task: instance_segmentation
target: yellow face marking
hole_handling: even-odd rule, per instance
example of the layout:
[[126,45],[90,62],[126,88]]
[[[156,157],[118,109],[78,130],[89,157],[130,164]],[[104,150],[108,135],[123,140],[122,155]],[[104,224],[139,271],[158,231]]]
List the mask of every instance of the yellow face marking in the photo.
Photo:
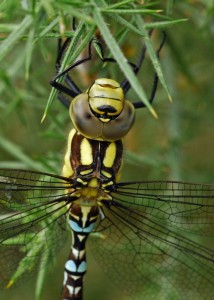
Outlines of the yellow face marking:
[[124,104],[124,93],[122,88],[121,88],[119,83],[111,79],[103,78],[96,80],[89,90],[88,92],[89,98],[89,102],[90,106],[92,109],[92,111],[97,113],[101,115],[105,113],[104,112],[101,108],[101,110],[99,109],[103,106],[107,106],[111,107],[115,110],[113,111],[109,111],[108,114],[110,116],[118,116],[121,112],[123,108]]
[[99,118],[99,119],[101,122],[106,123],[110,122],[111,119],[104,118],[103,119],[101,115]]
[[120,84],[116,81],[112,79],[106,78],[99,78],[95,80],[95,84],[103,86],[109,86],[109,85],[115,88],[119,88],[120,86]]
[[104,166],[110,168],[113,166],[116,154],[116,146],[114,142],[111,142],[107,149],[106,150],[105,156],[103,162]]
[[82,141],[81,146],[80,144],[80,149],[81,161],[82,165],[89,165],[93,163],[92,149],[90,144],[88,140],[85,137]]

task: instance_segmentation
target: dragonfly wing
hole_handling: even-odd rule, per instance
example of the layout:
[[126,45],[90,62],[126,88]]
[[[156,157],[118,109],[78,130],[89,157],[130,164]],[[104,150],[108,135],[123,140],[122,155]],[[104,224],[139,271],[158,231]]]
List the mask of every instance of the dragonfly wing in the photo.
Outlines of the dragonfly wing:
[[117,186],[114,196],[118,203],[122,203],[126,206],[126,200],[128,205],[130,201],[132,206],[138,207],[136,206],[144,207],[147,214],[165,224],[166,220],[169,225],[175,228],[184,230],[193,233],[214,236],[214,185],[189,183],[168,181],[152,181],[153,182],[122,183]]
[[92,248],[96,258],[112,280],[124,291],[129,294],[132,298],[148,300],[155,299],[180,299],[184,300],[191,299],[212,299],[214,295],[214,241],[203,237],[207,227],[210,234],[213,227],[213,219],[211,215],[214,200],[213,193],[213,186],[185,184],[168,182],[120,184],[112,194],[113,199],[110,207],[103,207],[104,218],[100,220],[96,230],[98,238],[92,237]]
[[15,281],[21,277],[25,279],[31,276],[32,270],[42,264],[43,259],[46,263],[54,258],[56,250],[64,243],[67,236],[65,215],[67,210],[65,204],[66,194],[65,187],[69,184],[60,177],[49,174],[28,171],[12,170],[6,170],[0,169],[0,262],[1,266],[0,271],[0,287],[5,288],[9,283],[9,287]]

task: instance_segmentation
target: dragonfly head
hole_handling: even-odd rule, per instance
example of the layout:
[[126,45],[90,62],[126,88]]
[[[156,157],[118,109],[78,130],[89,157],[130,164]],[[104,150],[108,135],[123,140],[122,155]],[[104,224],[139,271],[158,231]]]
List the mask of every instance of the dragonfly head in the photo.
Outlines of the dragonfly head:
[[82,93],[75,97],[71,103],[69,111],[71,119],[77,131],[87,138],[91,139],[107,141],[115,141],[124,137],[133,125],[135,114],[135,109],[131,102],[124,99],[124,93],[122,88],[119,83],[112,79],[100,78],[95,81],[87,91],[86,93]]

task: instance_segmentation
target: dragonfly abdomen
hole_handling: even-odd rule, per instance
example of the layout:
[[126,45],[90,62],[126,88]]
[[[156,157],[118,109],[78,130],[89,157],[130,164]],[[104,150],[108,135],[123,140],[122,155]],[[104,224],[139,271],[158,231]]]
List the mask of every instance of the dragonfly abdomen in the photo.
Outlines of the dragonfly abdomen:
[[72,230],[72,245],[69,257],[65,265],[64,280],[63,285],[62,300],[81,300],[83,296],[83,279],[85,274],[87,270],[86,255],[86,251],[85,246],[88,236],[94,228],[97,219],[99,214],[98,206],[81,206],[77,204],[73,204],[70,208],[69,213],[69,224]]

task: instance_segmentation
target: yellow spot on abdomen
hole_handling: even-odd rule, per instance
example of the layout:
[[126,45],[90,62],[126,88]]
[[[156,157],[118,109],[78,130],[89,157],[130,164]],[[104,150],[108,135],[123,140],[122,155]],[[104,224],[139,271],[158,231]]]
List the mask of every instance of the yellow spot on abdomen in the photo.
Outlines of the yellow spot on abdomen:
[[111,142],[107,149],[106,150],[105,156],[103,162],[104,166],[108,168],[111,168],[113,166],[116,154],[116,146],[114,142]]
[[83,229],[86,225],[86,221],[87,223],[89,213],[91,209],[91,207],[83,206],[81,207],[82,217],[82,223]]

